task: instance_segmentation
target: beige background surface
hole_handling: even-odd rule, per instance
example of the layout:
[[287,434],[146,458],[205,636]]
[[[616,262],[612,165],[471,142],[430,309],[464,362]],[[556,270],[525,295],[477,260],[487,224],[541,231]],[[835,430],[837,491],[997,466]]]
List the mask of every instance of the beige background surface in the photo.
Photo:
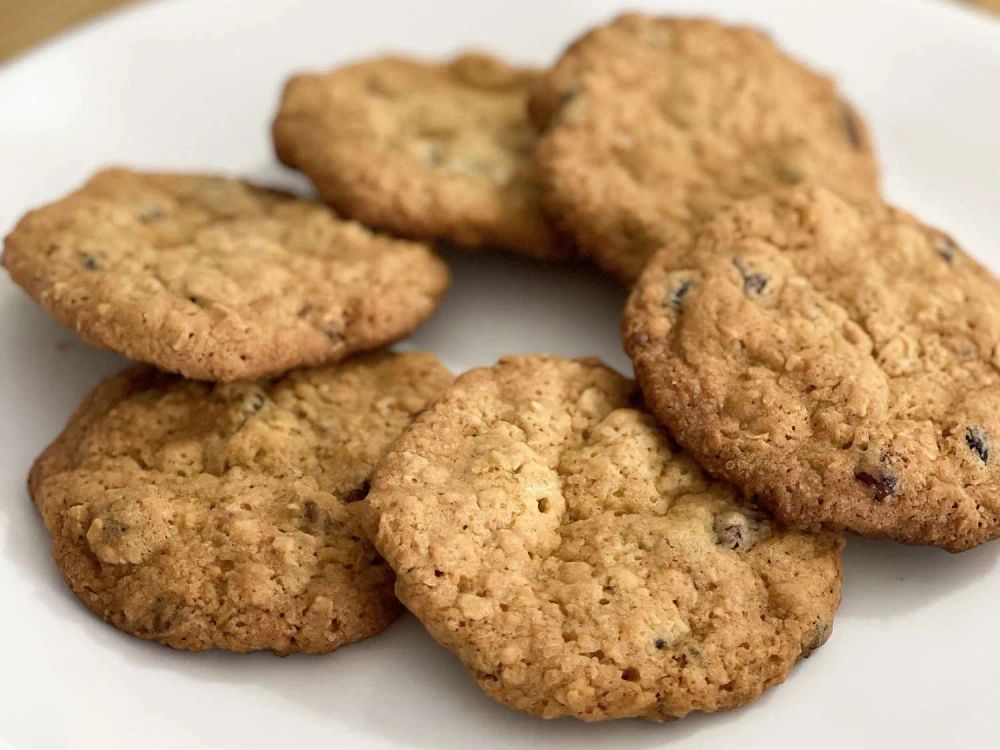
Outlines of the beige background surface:
[[[136,0],[0,0],[0,61],[7,59],[76,24],[111,9],[136,2]],[[969,3],[1000,14],[1000,0],[961,0]]]
[[98,14],[136,0],[0,0],[0,61],[7,59],[54,35],[59,32]]

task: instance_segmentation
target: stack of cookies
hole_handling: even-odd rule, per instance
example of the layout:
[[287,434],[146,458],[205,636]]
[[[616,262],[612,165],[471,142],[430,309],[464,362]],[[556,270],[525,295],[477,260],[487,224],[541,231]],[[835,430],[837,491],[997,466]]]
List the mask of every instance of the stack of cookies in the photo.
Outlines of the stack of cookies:
[[[880,201],[872,142],[860,116],[827,78],[794,61],[758,30],[703,20],[626,15],[585,34],[547,71],[516,68],[480,53],[437,64],[391,56],[290,80],[272,129],[279,160],[310,177],[323,204],[221,177],[102,171],[73,195],[26,215],[5,241],[3,264],[33,299],[86,340],[143,362],[98,386],[30,471],[29,486],[68,584],[88,607],[127,633],[178,648],[323,653],[381,632],[405,607],[463,663],[482,690],[507,705],[543,717],[668,719],[747,704],[828,639],[840,598],[843,531],[960,551],[1000,536],[1000,470],[991,444],[1000,427],[1000,282],[947,235]],[[454,378],[430,353],[381,351],[429,318],[447,290],[448,273],[432,242],[470,247],[498,247],[554,263],[584,256],[632,291],[623,318],[624,345],[635,365],[636,384],[595,360],[519,354]]]

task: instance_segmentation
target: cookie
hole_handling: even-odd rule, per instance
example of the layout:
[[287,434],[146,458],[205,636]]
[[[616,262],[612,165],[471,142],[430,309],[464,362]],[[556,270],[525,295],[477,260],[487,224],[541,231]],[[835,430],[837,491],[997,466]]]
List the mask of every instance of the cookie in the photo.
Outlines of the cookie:
[[884,203],[855,208],[822,188],[803,187],[733,205],[707,225],[692,249],[667,248],[653,258],[634,289],[623,322],[627,347],[649,407],[702,465],[754,496],[785,522],[830,524],[863,534],[960,551],[1000,535],[1000,462],[993,445],[1000,437],[1000,282],[958,247],[951,237]]
[[675,446],[651,416],[634,405],[633,384],[597,361],[524,356],[503,359],[494,367],[466,372],[403,433],[375,473],[363,517],[376,546],[397,573],[396,594],[439,642],[456,653],[485,692],[509,706],[544,717],[573,716],[590,721],[633,716],[659,720],[742,705],[783,680],[793,664],[827,639],[840,595],[840,534],[786,530],[770,521],[728,485],[711,480]]
[[219,381],[243,380],[278,374],[294,367],[332,361],[403,338],[432,313],[448,286],[448,269],[429,247],[374,234],[356,223],[342,220],[323,206],[232,179],[194,175],[143,174],[122,170],[101,171],[75,194],[26,215],[6,239],[2,261],[15,281],[60,322],[74,329],[89,342],[191,378]]
[[28,483],[52,539],[54,558],[72,589],[88,608],[125,632],[181,649],[323,653],[381,632],[401,610],[392,593],[393,574],[363,535],[357,509],[367,490],[369,473],[386,448],[416,414],[452,380],[431,355],[378,353],[323,367],[296,370],[275,381],[217,385],[187,380],[140,365],[105,381],[85,401],[62,434],[35,463]]
[[287,83],[273,127],[274,144],[280,160],[310,177],[321,196],[338,210],[371,226],[416,239],[442,239],[468,246],[500,246],[545,259],[568,257],[568,247],[555,236],[541,211],[533,157],[536,134],[525,112],[528,88],[537,75],[533,70],[512,67],[487,55],[469,53],[447,63],[436,64],[398,57],[375,58],[322,74],[298,74]]
[[787,56],[763,32],[709,20],[662,18],[628,14],[589,32],[569,47],[550,73],[537,82],[530,101],[532,116],[545,131],[538,144],[537,161],[549,208],[585,252],[608,272],[631,284],[652,252],[667,243],[685,244],[699,222],[728,202],[799,182],[821,181],[851,200],[866,200],[877,196],[877,169],[867,128],[855,110],[839,95],[833,82]]

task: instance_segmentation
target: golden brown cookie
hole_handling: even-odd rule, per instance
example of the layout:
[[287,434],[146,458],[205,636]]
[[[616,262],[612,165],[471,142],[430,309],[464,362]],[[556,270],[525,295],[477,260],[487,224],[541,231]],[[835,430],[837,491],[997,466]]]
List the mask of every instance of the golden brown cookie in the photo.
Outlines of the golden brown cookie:
[[528,88],[537,73],[510,66],[487,55],[469,53],[447,63],[436,64],[398,57],[375,58],[321,74],[297,74],[287,85],[272,129],[277,156],[286,164],[305,173],[314,182],[321,196],[339,210],[369,225],[419,239],[442,239],[469,246],[500,246],[545,259],[568,257],[568,248],[555,237],[541,211],[533,158],[535,134],[525,111]]
[[945,234],[892,207],[874,203],[858,209],[820,188],[798,188],[734,205],[708,223],[692,249],[667,249],[653,257],[634,289],[624,319],[625,343],[650,408],[702,465],[755,497],[786,523],[825,523],[861,533],[958,551],[1000,536],[1000,467],[995,445],[1000,433],[1000,282]]
[[574,716],[588,721],[631,716],[659,720],[742,705],[783,680],[795,662],[827,639],[840,595],[840,534],[788,530],[768,520],[730,486],[710,479],[666,435],[651,416],[635,406],[633,384],[597,361],[524,356],[505,358],[495,366],[465,373],[409,427],[376,470],[364,515],[374,543],[397,573],[396,594],[441,644],[454,651],[487,694],[512,707],[544,717]]
[[197,175],[142,174],[118,169],[99,173],[75,194],[26,215],[5,240],[3,262],[15,281],[56,318],[90,342],[192,378],[229,381],[279,374],[297,366],[338,360],[354,352],[375,348],[406,336],[433,312],[448,286],[448,270],[427,246],[378,235],[318,204],[236,180]]
[[368,488],[368,476],[386,448],[416,414],[452,380],[448,372],[428,353],[376,353],[333,365],[293,371],[279,380],[234,384],[193,382],[140,365],[105,381],[86,399],[61,435],[37,461],[28,480],[32,495],[52,537],[54,557],[71,588],[90,609],[125,632],[177,648],[199,650],[215,647],[236,651],[325,652],[381,632],[400,611],[392,592],[392,573],[365,538],[356,511]]
[[686,244],[697,223],[731,200],[749,197],[774,188],[805,181],[823,182],[847,198],[865,200],[877,196],[877,170],[868,131],[858,114],[838,93],[832,81],[791,59],[761,31],[697,19],[659,18],[628,13],[587,33],[568,48],[553,69],[538,81],[530,103],[533,116],[546,129],[538,145],[537,158],[548,207],[586,253],[609,272],[629,283],[636,278],[649,255],[665,243]]

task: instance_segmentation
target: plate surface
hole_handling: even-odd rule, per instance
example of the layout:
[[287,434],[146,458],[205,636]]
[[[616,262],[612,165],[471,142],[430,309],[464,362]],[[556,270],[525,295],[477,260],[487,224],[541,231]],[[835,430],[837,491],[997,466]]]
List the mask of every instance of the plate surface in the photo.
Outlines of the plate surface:
[[[85,391],[123,364],[119,357],[89,349],[47,318],[5,276],[0,279],[0,587],[5,610],[0,625],[0,746],[19,748],[233,747],[438,748],[718,748],[995,747],[1000,733],[1000,565],[1000,542],[959,555],[850,538],[846,555],[844,600],[830,643],[794,670],[788,682],[745,709],[661,725],[623,721],[590,726],[569,720],[543,723],[495,704],[480,693],[451,654],[437,647],[412,617],[405,617],[383,636],[323,657],[179,653],[122,635],[87,612],[67,590],[49,555],[47,539],[23,484],[32,459],[55,436]],[[21,213],[78,185],[94,168],[109,163],[229,172],[305,190],[305,183],[275,164],[267,132],[281,84],[288,74],[390,49],[439,56],[467,46],[485,47],[519,60],[545,64],[584,26],[614,14],[617,4],[595,0],[406,3],[402,0],[260,2],[167,0],[131,9],[61,38],[0,70],[0,231],[8,231]],[[1000,263],[1000,24],[965,9],[929,0],[758,0],[748,3],[717,1],[631,4],[756,22],[805,60],[836,75],[875,129],[887,197],[948,230],[997,271]],[[454,370],[491,363],[504,353],[540,351],[569,355],[597,354],[628,372],[616,329],[624,292],[590,271],[551,269],[499,255],[452,254],[454,288],[441,311],[406,344],[435,351]]]

